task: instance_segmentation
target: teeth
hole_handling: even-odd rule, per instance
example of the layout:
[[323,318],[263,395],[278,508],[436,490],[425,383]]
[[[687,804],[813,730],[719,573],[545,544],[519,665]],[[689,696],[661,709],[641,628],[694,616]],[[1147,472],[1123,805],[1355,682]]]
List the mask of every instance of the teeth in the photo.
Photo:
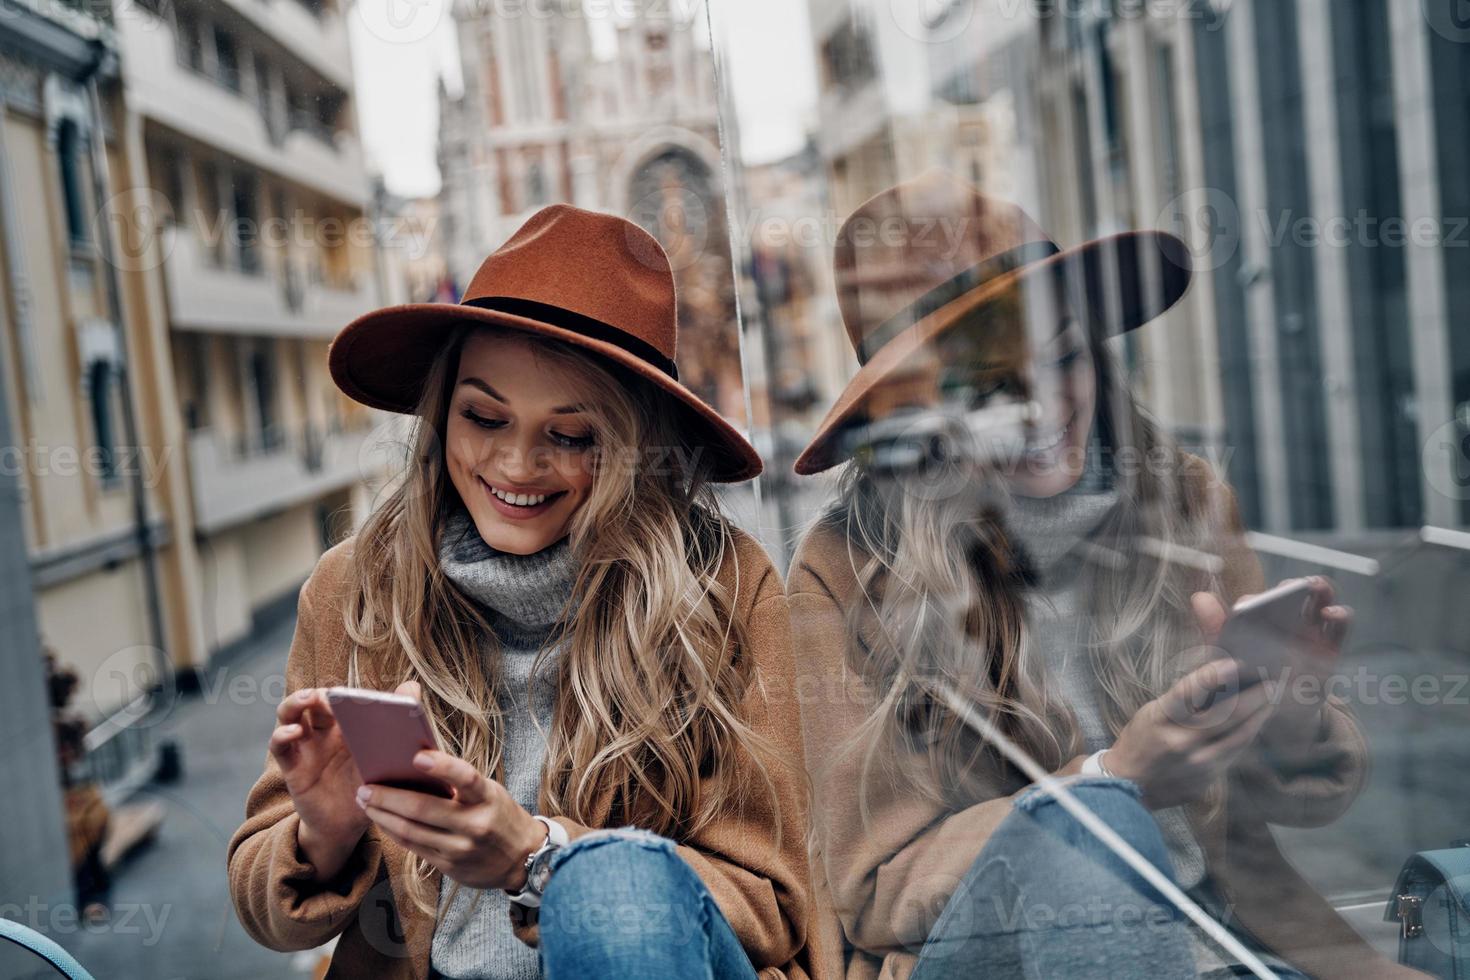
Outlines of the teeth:
[[516,506],[535,506],[545,502],[549,495],[543,494],[532,495],[507,493],[492,486],[490,490],[493,495],[506,502]]
[[1028,452],[1034,453],[1049,452],[1059,447],[1064,441],[1070,428],[1070,426],[1058,430],[1046,437],[1044,442],[1041,438],[1033,438],[1029,443],[1027,448]]

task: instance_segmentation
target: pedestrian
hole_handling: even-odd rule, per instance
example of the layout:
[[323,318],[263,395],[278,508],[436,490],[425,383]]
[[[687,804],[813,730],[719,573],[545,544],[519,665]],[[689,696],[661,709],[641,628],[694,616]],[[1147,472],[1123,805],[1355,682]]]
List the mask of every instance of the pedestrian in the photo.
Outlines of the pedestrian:
[[[1212,644],[1233,601],[1262,589],[1262,571],[1246,545],[1232,490],[1206,461],[1181,451],[1137,408],[1103,342],[1169,310],[1189,287],[1190,265],[1182,243],[1165,233],[1126,233],[1063,251],[1016,207],[935,171],[878,195],[855,213],[837,241],[836,278],[844,322],[862,365],[795,465],[805,475],[843,465],[835,502],[801,543],[789,577],[793,632],[801,661],[809,764],[813,770],[816,857],[843,939],[848,980],[990,976],[1195,977],[1240,975],[1252,955],[1282,976],[1390,976],[1395,968],[1366,945],[1281,858],[1267,825],[1318,826],[1344,813],[1365,781],[1366,744],[1344,705],[1318,696],[1280,702],[1276,682],[1246,685],[1238,662],[1216,657]],[[993,730],[1052,775],[1086,777],[1072,791],[1244,946],[1241,958],[1189,921],[1030,779],[986,732]],[[1312,583],[1316,639],[1301,652],[1306,669],[1328,675],[1352,616],[1322,579]],[[964,229],[957,243],[925,231],[938,226]],[[889,229],[883,238],[849,233],[860,226]]]
[[[354,536],[325,553],[300,594],[299,617],[268,761],[229,849],[230,890],[244,926],[261,943],[281,950],[316,947],[339,935],[331,974],[370,977],[807,977],[804,931],[810,900],[804,829],[808,818],[800,734],[784,586],[764,551],[722,516],[709,484],[751,479],[762,467],[754,448],[677,380],[675,288],[667,256],[649,234],[619,218],[560,205],[541,210],[484,262],[459,303],[395,306],[363,316],[340,332],[328,355],[333,379],[353,399],[416,418],[410,456],[397,484]],[[420,753],[415,764],[454,787],[454,799],[360,783],[323,691],[342,684],[403,692],[419,699],[443,750]]]

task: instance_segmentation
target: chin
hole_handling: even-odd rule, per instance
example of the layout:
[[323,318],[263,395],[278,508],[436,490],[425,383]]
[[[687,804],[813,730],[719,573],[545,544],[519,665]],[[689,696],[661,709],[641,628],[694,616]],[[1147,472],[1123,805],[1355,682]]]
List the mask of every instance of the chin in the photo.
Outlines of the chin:
[[1047,469],[1039,471],[1013,473],[1008,481],[1012,491],[1027,497],[1040,498],[1053,497],[1066,492],[1075,487],[1081,479],[1081,470],[1073,471],[1058,463]]
[[515,526],[493,515],[474,515],[476,528],[487,545],[497,551],[508,554],[525,556],[535,554],[554,544],[567,534],[564,525],[547,522],[545,527]]

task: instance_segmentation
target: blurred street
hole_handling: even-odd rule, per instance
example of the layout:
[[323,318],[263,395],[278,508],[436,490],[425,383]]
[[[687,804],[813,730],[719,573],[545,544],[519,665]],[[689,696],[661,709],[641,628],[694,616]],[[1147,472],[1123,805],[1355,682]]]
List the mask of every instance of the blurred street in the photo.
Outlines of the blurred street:
[[168,810],[156,841],[139,849],[115,874],[113,893],[114,920],[111,929],[48,930],[50,934],[100,979],[131,978],[138,980],[225,980],[306,975],[317,957],[278,954],[256,944],[244,933],[231,906],[226,885],[226,845],[243,816],[245,796],[262,769],[294,623],[293,615],[264,632],[237,656],[214,672],[201,693],[179,701],[161,724],[161,736],[175,738],[183,748],[183,778],[172,786],[148,785],[137,796],[162,802]]

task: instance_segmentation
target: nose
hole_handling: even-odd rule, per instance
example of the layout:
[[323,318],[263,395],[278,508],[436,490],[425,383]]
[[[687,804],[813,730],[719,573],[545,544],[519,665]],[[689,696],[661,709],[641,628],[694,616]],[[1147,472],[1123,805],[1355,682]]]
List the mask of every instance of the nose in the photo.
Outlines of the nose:
[[529,483],[546,468],[547,463],[538,451],[538,443],[533,434],[529,433],[515,438],[497,442],[494,453],[496,466],[506,481],[517,483]]
[[1060,424],[1066,422],[1073,412],[1073,391],[1069,373],[1053,365],[1033,366],[1031,381],[1031,398],[1038,407],[1038,422],[1043,425],[1051,423]]

